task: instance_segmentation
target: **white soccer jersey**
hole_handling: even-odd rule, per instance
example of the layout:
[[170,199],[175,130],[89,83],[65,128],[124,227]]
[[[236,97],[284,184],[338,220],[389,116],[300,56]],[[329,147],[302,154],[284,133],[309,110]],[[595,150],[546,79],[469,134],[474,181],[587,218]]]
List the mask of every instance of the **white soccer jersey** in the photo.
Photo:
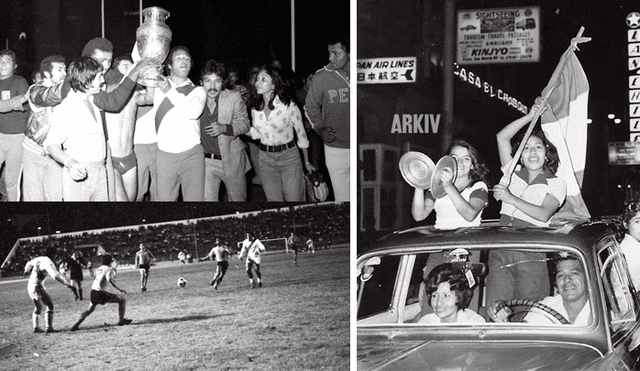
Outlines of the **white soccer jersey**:
[[42,284],[48,275],[55,277],[58,272],[57,271],[55,265],[49,257],[43,256],[32,259],[26,263],[25,268],[25,272],[31,269],[31,272],[28,284],[31,285]]
[[260,264],[260,254],[266,250],[264,246],[258,238],[253,241],[246,239],[243,242],[243,246],[241,252],[242,257],[246,256],[248,260],[249,259],[253,260],[255,263]]
[[116,269],[105,265],[101,265],[96,271],[95,274],[95,278],[92,285],[91,289],[99,291],[106,291],[108,282],[109,283],[110,279],[115,281],[116,275]]

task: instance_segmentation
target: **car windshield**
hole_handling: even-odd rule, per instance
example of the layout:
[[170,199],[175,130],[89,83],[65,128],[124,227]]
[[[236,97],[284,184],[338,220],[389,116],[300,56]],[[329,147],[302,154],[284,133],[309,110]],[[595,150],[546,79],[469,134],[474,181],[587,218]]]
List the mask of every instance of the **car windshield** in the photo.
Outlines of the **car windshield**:
[[358,262],[358,325],[451,326],[485,325],[502,326],[591,326],[597,313],[595,305],[600,287],[594,276],[597,271],[604,286],[606,302],[613,328],[635,319],[633,292],[616,246],[600,248],[598,256],[598,267],[589,266],[588,259],[577,249],[561,246],[553,248],[535,248],[519,246],[460,247],[444,249],[415,249],[408,251],[397,251],[362,257]]

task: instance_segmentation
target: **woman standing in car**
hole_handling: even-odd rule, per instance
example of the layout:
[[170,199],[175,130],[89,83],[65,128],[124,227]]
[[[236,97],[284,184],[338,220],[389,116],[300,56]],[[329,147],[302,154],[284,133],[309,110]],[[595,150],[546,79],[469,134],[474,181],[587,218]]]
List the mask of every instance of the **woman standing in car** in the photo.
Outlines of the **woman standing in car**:
[[[435,209],[436,215],[435,229],[454,229],[462,227],[480,226],[482,211],[488,204],[488,187],[485,177],[488,171],[481,159],[477,150],[470,144],[463,140],[454,140],[449,147],[446,153],[455,159],[458,172],[453,180],[453,169],[447,168],[439,175],[446,193],[444,197],[437,199],[430,192],[426,192],[422,189],[415,188],[412,205],[412,215],[416,221],[425,220]],[[444,263],[448,260],[441,254],[430,254],[424,269],[425,275],[440,264]],[[424,295],[424,284],[421,284],[419,295],[422,316],[429,313],[432,309],[426,305],[428,299]],[[479,256],[473,256],[470,260],[479,261]]]
[[453,169],[447,168],[439,175],[446,193],[445,197],[435,199],[432,194],[421,189],[415,188],[412,205],[412,215],[417,222],[426,219],[435,209],[436,213],[435,229],[453,229],[461,227],[476,226],[480,225],[482,211],[488,204],[488,189],[485,177],[488,171],[481,159],[477,150],[467,142],[463,140],[456,140],[448,147],[447,154],[455,159],[457,167],[457,176],[453,178]]
[[[534,130],[526,142],[517,166],[512,176],[508,187],[498,184],[493,187],[494,198],[502,203],[500,224],[507,226],[548,226],[551,218],[564,201],[566,194],[566,182],[555,175],[559,165],[559,159],[556,147],[549,141],[541,130]],[[516,252],[503,250],[490,252],[488,261],[489,273],[487,277],[487,303],[492,303],[498,300],[507,300],[515,298],[540,301],[551,293],[545,253]],[[529,124],[536,114],[542,114],[543,111],[538,98],[528,114],[510,123],[496,135],[501,163],[504,169],[508,167],[523,137],[518,142],[516,146],[512,147],[511,140],[525,125]]]

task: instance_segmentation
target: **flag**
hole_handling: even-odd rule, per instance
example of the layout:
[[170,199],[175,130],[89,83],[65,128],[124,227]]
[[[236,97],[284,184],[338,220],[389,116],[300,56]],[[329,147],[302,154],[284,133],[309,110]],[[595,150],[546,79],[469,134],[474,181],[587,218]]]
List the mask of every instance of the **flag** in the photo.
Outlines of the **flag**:
[[583,180],[586,160],[587,134],[587,115],[589,88],[587,77],[573,49],[569,49],[561,58],[562,67],[556,83],[552,83],[543,90],[542,96],[547,98],[548,107],[541,117],[542,128],[548,139],[557,147],[560,163],[556,175],[565,181],[567,185],[567,196],[565,202],[557,213],[553,216],[552,221],[562,219],[590,218],[590,214],[581,195],[581,188]]

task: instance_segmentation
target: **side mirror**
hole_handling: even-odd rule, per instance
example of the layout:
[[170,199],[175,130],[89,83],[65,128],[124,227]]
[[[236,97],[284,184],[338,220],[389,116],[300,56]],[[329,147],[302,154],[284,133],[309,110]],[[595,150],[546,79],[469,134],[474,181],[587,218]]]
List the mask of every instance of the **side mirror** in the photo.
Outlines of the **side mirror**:
[[360,280],[364,282],[369,280],[372,277],[375,267],[381,264],[381,260],[380,257],[373,257],[365,261],[360,270]]

